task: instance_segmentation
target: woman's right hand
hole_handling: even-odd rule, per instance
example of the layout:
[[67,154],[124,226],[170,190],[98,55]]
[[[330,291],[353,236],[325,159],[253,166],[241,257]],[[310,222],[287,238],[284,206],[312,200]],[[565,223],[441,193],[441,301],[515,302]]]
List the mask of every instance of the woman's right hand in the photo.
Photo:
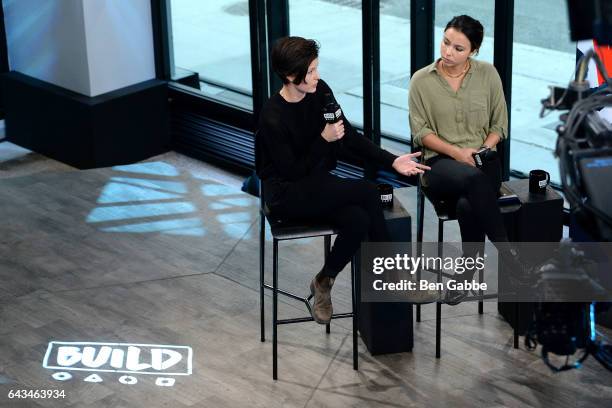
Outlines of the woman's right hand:
[[328,123],[325,126],[321,135],[327,142],[334,142],[341,139],[344,135],[344,128],[343,121],[339,120],[338,122],[332,124]]
[[472,154],[478,151],[473,148],[457,148],[452,158],[459,162],[461,162],[470,166],[476,167],[474,159]]

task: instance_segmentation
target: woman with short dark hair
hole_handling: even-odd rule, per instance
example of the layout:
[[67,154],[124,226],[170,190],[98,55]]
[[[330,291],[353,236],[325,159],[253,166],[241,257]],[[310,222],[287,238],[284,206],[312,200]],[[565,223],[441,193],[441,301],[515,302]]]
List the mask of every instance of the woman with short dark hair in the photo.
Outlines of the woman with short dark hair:
[[326,103],[333,99],[333,93],[327,84],[320,78],[318,70],[318,45],[315,41],[298,37],[285,37],[276,42],[271,53],[272,68],[284,83],[282,89],[271,97],[261,111],[257,144],[262,147],[258,153],[259,175],[263,182],[264,200],[274,216],[286,219],[303,219],[329,223],[335,226],[339,232],[332,249],[321,270],[312,281],[310,287],[314,296],[313,319],[322,324],[328,323],[332,315],[331,288],[337,275],[347,264],[365,239],[382,242],[389,241],[377,186],[371,181],[341,178],[330,173],[336,166],[339,154],[346,152],[378,165],[395,169],[399,174],[410,175],[422,173],[427,167],[412,160],[420,154],[394,155],[373,144],[370,140],[358,134],[344,116],[336,123],[326,123],[322,113]]
[[[497,195],[501,182],[501,166],[495,151],[498,143],[507,137],[508,115],[501,81],[494,65],[471,58],[478,53],[484,37],[484,29],[480,22],[465,14],[451,19],[446,26],[440,48],[440,58],[415,73],[411,79],[409,97],[409,111],[411,131],[414,143],[423,147],[424,162],[432,169],[421,178],[428,195],[434,199],[458,203],[457,214],[462,238],[464,256],[474,257],[484,250],[485,235],[500,248],[508,251],[508,239],[497,201]],[[474,155],[480,149],[491,149],[487,159],[477,168]],[[448,291],[446,300],[453,305],[466,296],[465,292]],[[466,280],[471,280],[475,269],[463,273]]]

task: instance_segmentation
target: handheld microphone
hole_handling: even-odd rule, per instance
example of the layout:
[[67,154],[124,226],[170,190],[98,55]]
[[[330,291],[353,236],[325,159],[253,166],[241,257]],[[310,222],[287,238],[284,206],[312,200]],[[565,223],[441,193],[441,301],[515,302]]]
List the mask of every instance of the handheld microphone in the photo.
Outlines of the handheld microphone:
[[337,122],[341,118],[342,114],[342,110],[339,104],[336,102],[331,93],[325,93],[325,101],[323,109],[322,108],[323,117],[326,123],[332,124]]
[[481,147],[478,151],[472,154],[476,167],[480,168],[484,167],[486,163],[493,160],[497,157],[497,153],[488,147]]

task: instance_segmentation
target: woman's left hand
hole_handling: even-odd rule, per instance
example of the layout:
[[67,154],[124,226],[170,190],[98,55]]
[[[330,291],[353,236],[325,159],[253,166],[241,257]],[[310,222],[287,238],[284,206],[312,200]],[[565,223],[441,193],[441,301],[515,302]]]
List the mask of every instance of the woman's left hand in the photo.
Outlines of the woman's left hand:
[[398,173],[403,175],[410,176],[417,174],[422,174],[426,170],[430,170],[430,167],[419,163],[413,160],[415,158],[420,156],[422,152],[412,153],[403,155],[396,158],[392,165],[392,166]]

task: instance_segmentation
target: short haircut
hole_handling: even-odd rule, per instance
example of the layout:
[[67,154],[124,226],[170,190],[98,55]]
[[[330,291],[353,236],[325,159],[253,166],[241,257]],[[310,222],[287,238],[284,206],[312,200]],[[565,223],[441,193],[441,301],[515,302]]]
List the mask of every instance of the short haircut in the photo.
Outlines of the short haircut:
[[483,40],[484,34],[484,29],[482,25],[478,20],[466,15],[460,15],[452,18],[447,24],[444,31],[452,28],[464,34],[470,42],[472,51],[479,50]]
[[289,83],[288,76],[295,76],[293,83],[297,85],[304,81],[309,65],[318,57],[319,45],[315,40],[298,37],[283,37],[276,41],[271,52],[271,58],[272,68],[282,81],[285,84]]

